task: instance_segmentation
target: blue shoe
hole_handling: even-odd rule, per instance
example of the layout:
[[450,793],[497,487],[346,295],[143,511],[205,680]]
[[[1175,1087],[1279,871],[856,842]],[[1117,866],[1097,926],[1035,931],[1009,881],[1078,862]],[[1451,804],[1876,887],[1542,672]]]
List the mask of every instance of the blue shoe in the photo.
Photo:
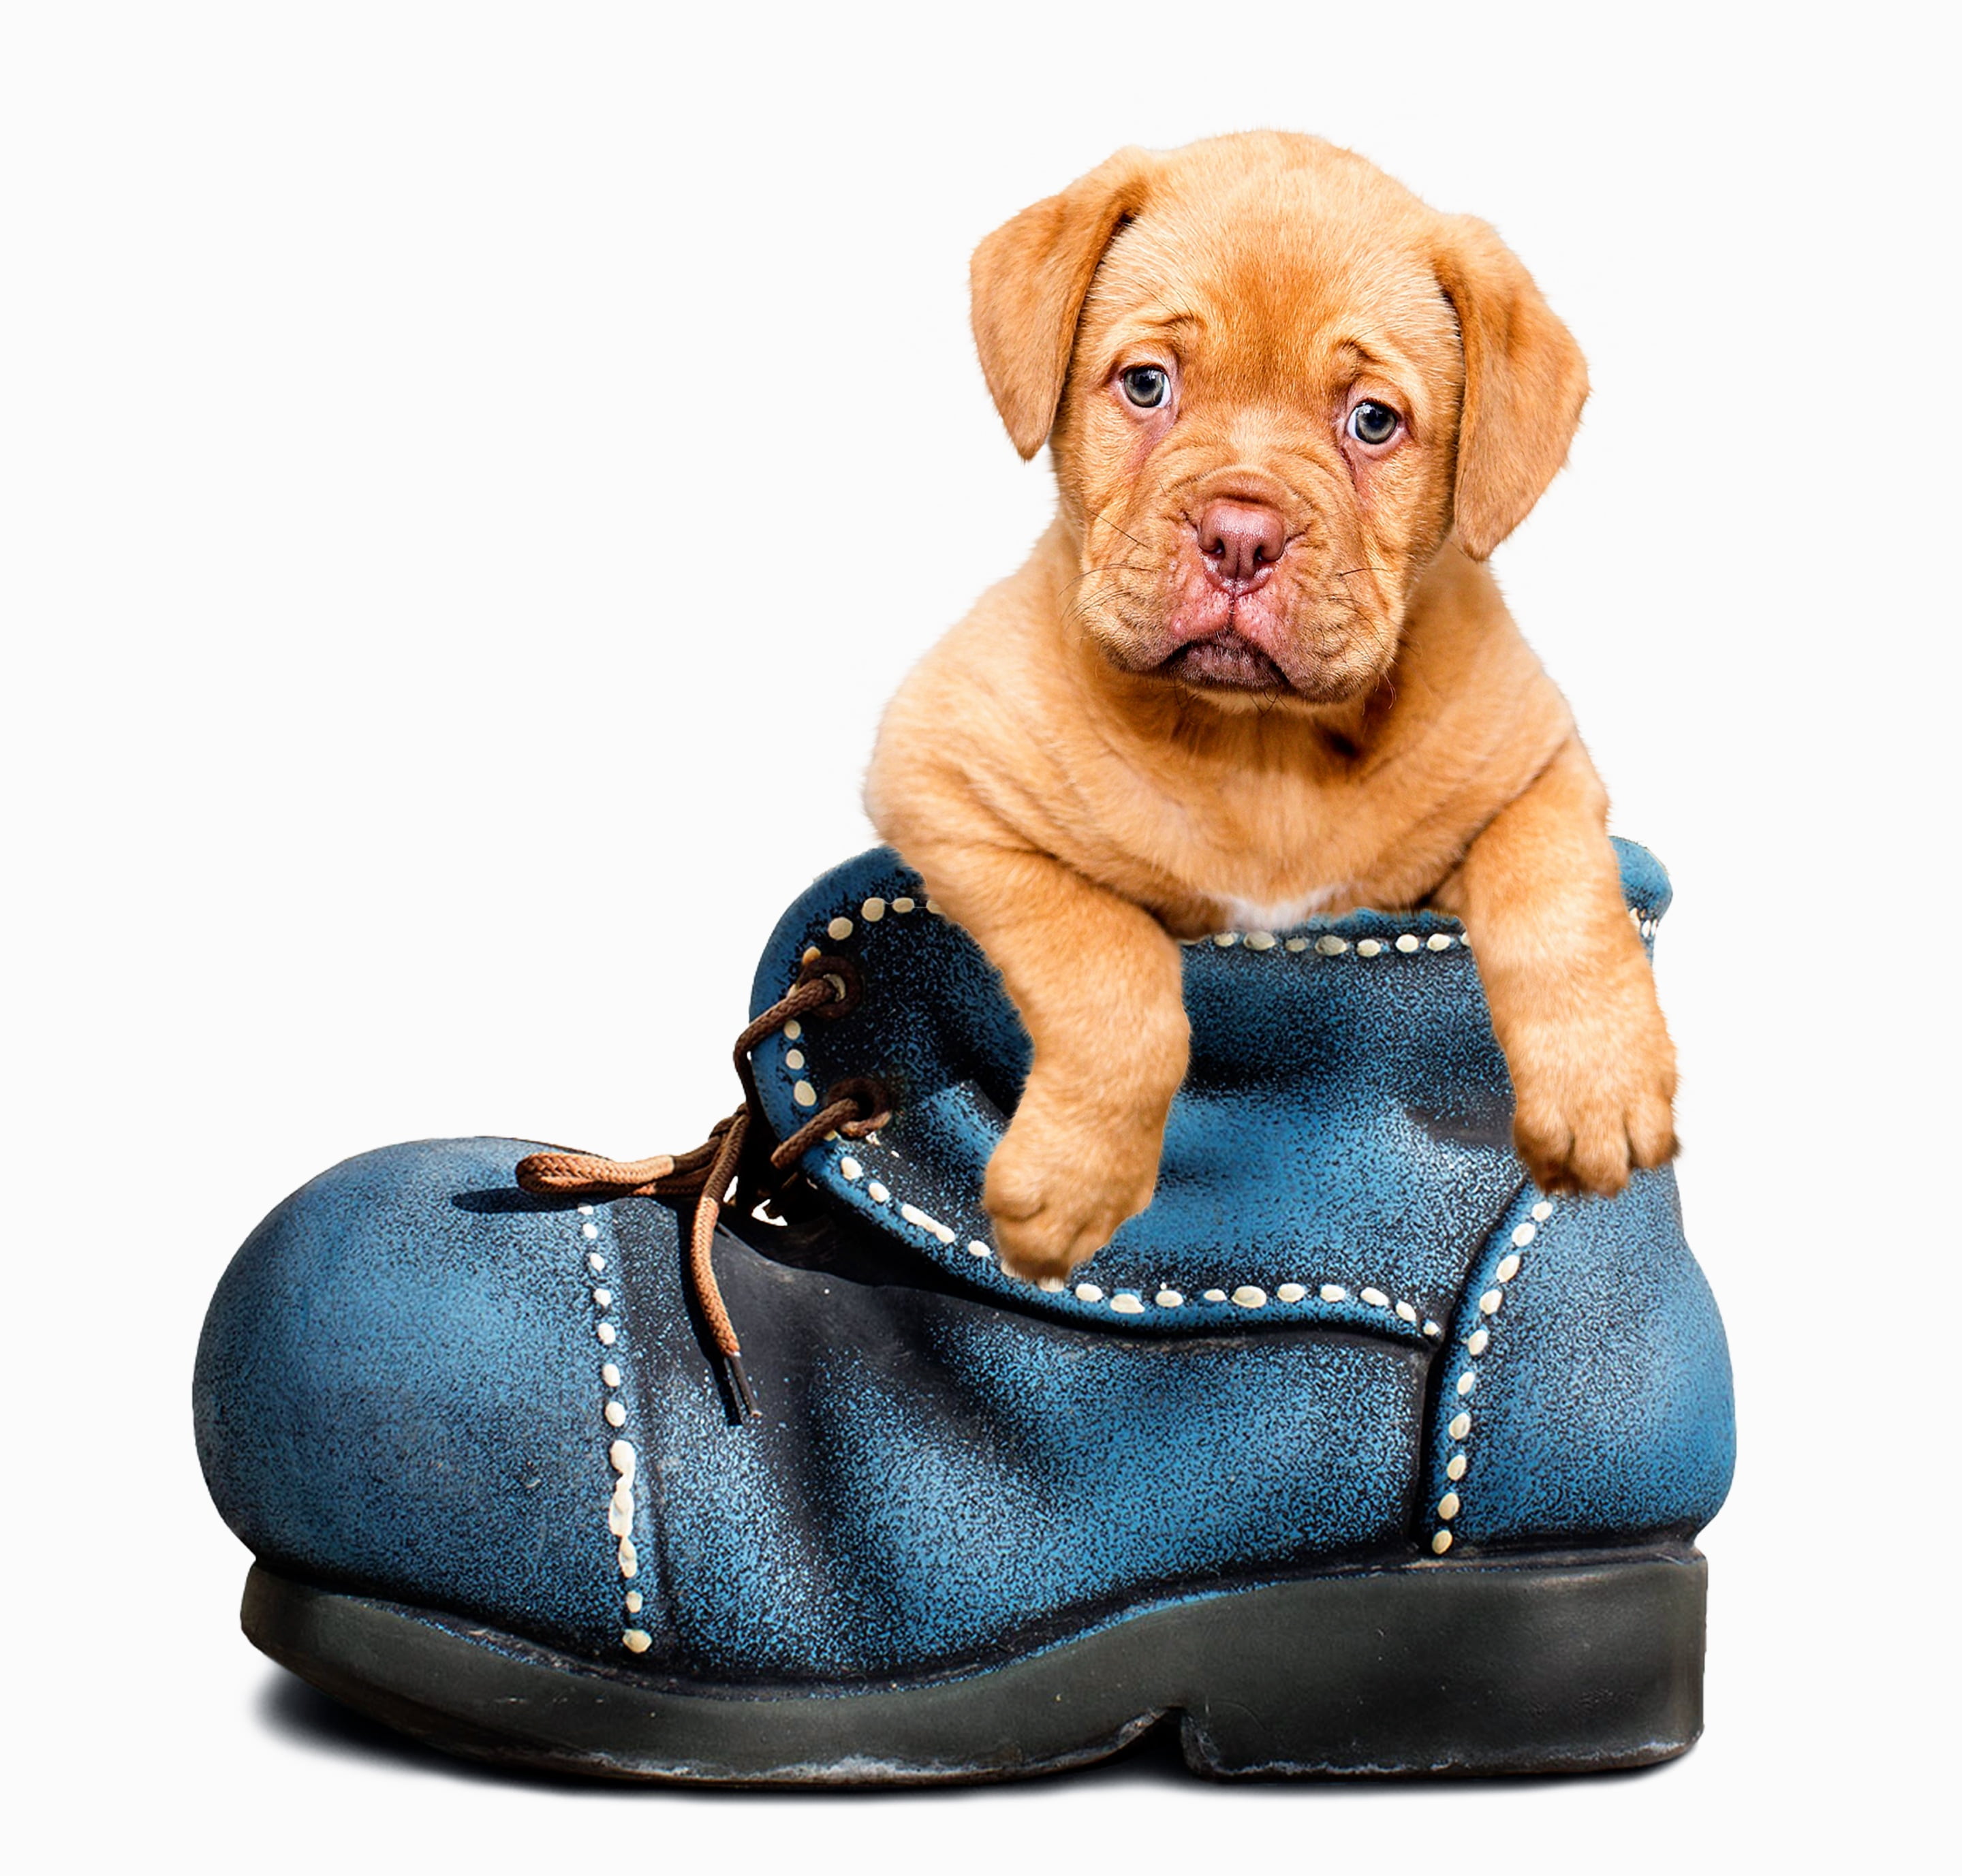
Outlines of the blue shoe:
[[[1360,914],[1286,934],[1224,934],[1187,951],[1193,1065],[1172,1116],[1157,1199],[1063,1290],[1033,1290],[997,1267],[979,1200],[983,1168],[1027,1070],[1027,1042],[986,960],[883,849],[827,874],[785,914],[763,954],[743,1046],[746,1104],[695,1154],[625,1167],[494,1139],[400,1146],[344,1163],[285,1201],[251,1236],[224,1276],[204,1328],[194,1386],[200,1456],[219,1510],[254,1553],[243,1619],[257,1644],[330,1694],[455,1752],[606,1775],[720,1782],[882,1783],[1001,1778],[1094,1760],[1175,1716],[1189,1764],[1209,1774],[1574,1769],[1643,1764],[1681,1752],[1700,1730],[1705,1566],[1692,1541],[1726,1496],[1734,1446],[1728,1357],[1715,1306],[1684,1242],[1672,1173],[1641,1172],[1617,1200],[1543,1198],[1510,1152],[1510,1085],[1460,928],[1439,916]],[[1630,916],[1651,937],[1670,889],[1650,855],[1621,846]]]

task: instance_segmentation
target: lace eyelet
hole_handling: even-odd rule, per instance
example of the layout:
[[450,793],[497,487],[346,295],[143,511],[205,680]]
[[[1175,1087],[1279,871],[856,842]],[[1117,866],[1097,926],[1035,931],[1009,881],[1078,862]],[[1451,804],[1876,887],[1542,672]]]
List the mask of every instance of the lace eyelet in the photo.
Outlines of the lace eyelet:
[[832,1002],[813,1007],[807,1015],[829,1022],[852,1013],[864,1000],[863,978],[855,965],[849,960],[834,955],[822,954],[807,960],[798,973],[799,983],[822,980],[831,985],[835,995]]

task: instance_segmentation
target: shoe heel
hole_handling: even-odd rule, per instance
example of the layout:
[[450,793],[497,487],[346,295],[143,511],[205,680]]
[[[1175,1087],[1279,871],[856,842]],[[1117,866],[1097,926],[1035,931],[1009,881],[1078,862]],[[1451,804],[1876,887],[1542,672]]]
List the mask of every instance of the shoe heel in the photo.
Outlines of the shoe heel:
[[1599,1561],[1470,1561],[1313,1584],[1313,1606],[1262,1638],[1225,1637],[1206,1654],[1203,1695],[1187,1703],[1181,1737],[1188,1766],[1207,1775],[1549,1772],[1645,1766],[1684,1752],[1702,1731],[1706,1568],[1701,1555],[1686,1551]]

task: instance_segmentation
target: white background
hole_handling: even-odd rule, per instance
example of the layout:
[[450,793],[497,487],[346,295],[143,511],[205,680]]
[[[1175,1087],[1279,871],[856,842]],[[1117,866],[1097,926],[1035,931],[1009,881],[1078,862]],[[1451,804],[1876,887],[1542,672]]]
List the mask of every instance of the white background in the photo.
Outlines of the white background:
[[[1953,155],[1935,9],[1253,5],[1172,7],[43,6],[9,10],[0,48],[0,431],[8,905],[8,1698],[19,1868],[171,1855],[212,1869],[1015,1867],[1634,1869],[1748,1855],[1799,1868],[1903,1863],[1954,1748],[1953,791]],[[233,1246],[282,1194],[343,1155],[405,1136],[509,1131],[628,1155],[689,1143],[733,1101],[725,1052],[775,912],[814,873],[869,842],[856,794],[878,709],[906,665],[1026,551],[1050,497],[996,426],[966,334],[965,260],[981,235],[1110,152],[1261,124],[1317,130],[1363,150],[1436,204],[1494,220],[1581,339],[1596,388],[1569,470],[1496,563],[1526,630],[1573,700],[1628,831],[1657,849],[1678,884],[1658,966],[1684,1062],[1681,1178],[1690,1229],[1727,1313],[1740,1396],[1738,1487],[1714,1529],[1708,1738],[1685,1762],[1641,1777],[1422,1788],[1209,1788],[1159,1761],[979,1795],[721,1799],[500,1780],[395,1744],[287,1682],[236,1631],[244,1555],[204,1497],[188,1424],[190,1358],[204,1303]]]

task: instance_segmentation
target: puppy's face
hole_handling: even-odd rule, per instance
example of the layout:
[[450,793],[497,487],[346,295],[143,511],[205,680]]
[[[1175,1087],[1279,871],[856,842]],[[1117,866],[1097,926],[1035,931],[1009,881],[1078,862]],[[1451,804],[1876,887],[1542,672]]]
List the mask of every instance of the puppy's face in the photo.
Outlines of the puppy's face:
[[1107,251],[1084,308],[1052,449],[1061,492],[1082,545],[1075,615],[1114,664],[1204,691],[1216,700],[1342,701],[1376,681],[1395,657],[1404,599],[1449,526],[1452,461],[1464,371],[1455,316],[1426,260],[1351,201],[1329,202],[1312,171],[1248,177],[1203,203],[1183,199],[1130,223]]
[[[976,259],[976,327],[992,388],[1025,453],[1047,433],[1064,508],[1079,541],[1080,568],[1064,610],[1116,666],[1197,692],[1227,709],[1337,703],[1372,686],[1395,659],[1406,602],[1456,522],[1468,551],[1482,554],[1525,513],[1563,458],[1586,386],[1578,353],[1517,265],[1481,225],[1440,217],[1361,159],[1309,139],[1264,135],[1224,139],[1160,158],[1128,152],[993,236]],[[1069,321],[1046,354],[1055,382],[1040,383],[1045,321]],[[1485,417],[1475,442],[1467,420],[1481,401]]]

